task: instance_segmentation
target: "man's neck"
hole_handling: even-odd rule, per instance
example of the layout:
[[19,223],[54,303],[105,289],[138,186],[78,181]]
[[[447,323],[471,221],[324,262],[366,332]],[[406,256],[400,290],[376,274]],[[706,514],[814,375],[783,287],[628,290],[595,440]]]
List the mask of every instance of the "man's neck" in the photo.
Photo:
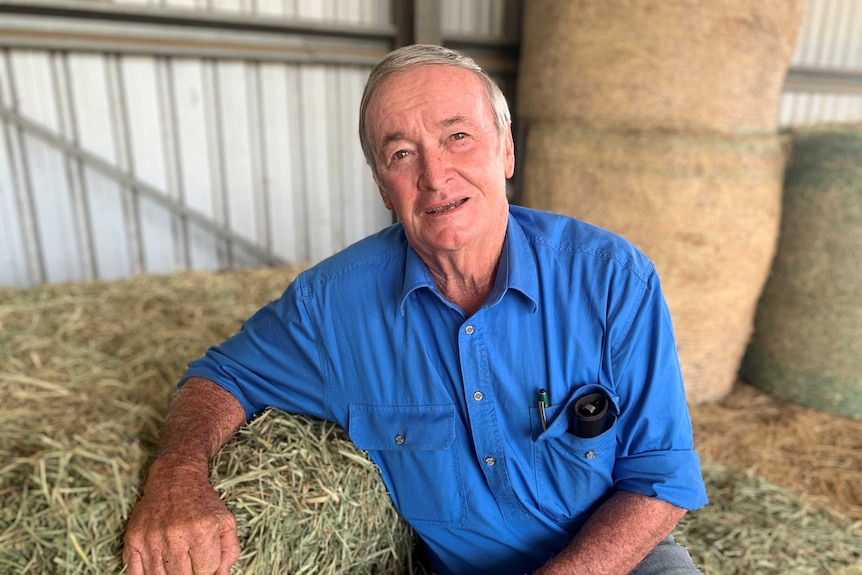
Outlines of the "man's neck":
[[476,312],[487,299],[494,286],[505,234],[498,241],[486,244],[484,253],[457,253],[437,254],[436,258],[428,258],[420,255],[427,265],[438,288],[446,299],[462,308],[468,316]]

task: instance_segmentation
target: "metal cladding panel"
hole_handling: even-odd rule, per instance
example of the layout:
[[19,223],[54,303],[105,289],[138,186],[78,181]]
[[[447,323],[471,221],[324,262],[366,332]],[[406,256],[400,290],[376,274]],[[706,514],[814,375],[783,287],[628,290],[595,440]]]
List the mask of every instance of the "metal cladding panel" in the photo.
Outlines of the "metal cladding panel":
[[8,49],[1,55],[3,117],[0,121],[0,242],[0,285],[26,286],[44,282],[114,279],[136,273],[166,273],[186,269],[216,269],[267,264],[314,262],[389,224],[392,218],[381,202],[361,152],[356,133],[359,100],[369,68],[360,66],[30,50]]
[[862,4],[856,0],[809,0],[796,51],[781,104],[779,122],[783,126],[820,123],[841,123],[862,122]]
[[[165,9],[189,10],[212,14],[237,14],[265,18],[314,21],[319,20],[349,24],[370,24],[387,23],[391,21],[391,2],[387,0],[107,0],[107,3],[122,6],[146,6]],[[105,4],[106,0],[83,0],[95,4]]]
[[833,69],[844,69],[862,71],[862,5],[856,0],[808,0],[805,18],[792,64],[802,66],[810,66]]
[[466,34],[497,37],[504,35],[504,18],[506,6],[506,0],[442,0],[441,9],[441,28],[444,34]]

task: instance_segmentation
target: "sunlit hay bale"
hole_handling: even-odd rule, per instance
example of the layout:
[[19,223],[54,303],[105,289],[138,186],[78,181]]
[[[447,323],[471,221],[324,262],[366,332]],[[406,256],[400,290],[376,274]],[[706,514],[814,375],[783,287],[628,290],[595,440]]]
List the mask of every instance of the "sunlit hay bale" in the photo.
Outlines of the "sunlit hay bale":
[[739,366],[751,334],[756,306],[774,256],[779,224],[786,143],[777,136],[732,136],[590,129],[570,123],[543,121],[532,124],[527,138],[521,197],[525,206],[569,215],[620,234],[638,246],[655,263],[673,319],[682,371],[689,400],[698,403],[724,398],[737,380]]
[[800,128],[792,131],[793,152],[786,169],[780,236],[771,274],[757,309],[754,335],[743,365],[743,378],[758,387],[785,399],[838,414],[862,418],[862,258],[862,124]]
[[221,452],[214,462],[212,476],[214,485],[238,520],[242,554],[238,564],[242,573],[266,575],[273,573],[351,574],[358,573],[401,574],[407,571],[413,545],[412,532],[398,515],[374,465],[354,447],[344,431],[331,423],[269,410],[258,418]]
[[862,530],[845,518],[808,503],[791,491],[743,470],[706,464],[704,474],[711,502],[707,507],[686,515],[674,531],[676,541],[687,547],[695,562],[706,575],[744,574],[773,575],[829,573],[847,575],[862,573]]
[[519,65],[517,102],[519,122],[529,125],[534,120],[569,122],[616,129],[704,131],[745,134],[774,132],[783,84],[801,27],[806,0],[562,0],[532,0],[524,2],[523,29]]

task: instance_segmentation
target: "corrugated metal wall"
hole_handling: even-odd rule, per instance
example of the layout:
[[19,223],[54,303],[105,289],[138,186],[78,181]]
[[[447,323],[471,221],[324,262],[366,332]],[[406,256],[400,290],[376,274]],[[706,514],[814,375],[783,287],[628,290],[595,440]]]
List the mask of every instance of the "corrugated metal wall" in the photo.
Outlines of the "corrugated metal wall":
[[[53,37],[77,30],[82,49],[49,49],[5,48],[0,59],[0,105],[4,114],[0,144],[0,284],[22,285],[73,280],[111,279],[142,272],[166,273],[181,269],[214,269],[266,263],[315,261],[392,221],[380,202],[356,142],[357,106],[369,66],[390,48],[388,41],[368,40],[366,64],[301,61],[304,53],[297,51],[294,63],[276,53],[268,57],[255,57],[254,50],[264,52],[275,38],[244,36],[251,57],[229,58],[217,52],[238,41],[219,31],[199,29],[186,23],[174,30],[131,30],[127,37],[155,41],[164,33],[164,45],[185,42],[184,50],[149,50],[110,36],[125,33],[109,23],[67,19]],[[207,2],[208,11],[244,11],[253,5],[260,15],[392,26],[388,2],[277,2]],[[61,21],[54,16],[42,18],[48,27]],[[194,4],[176,0],[162,4],[173,7]],[[338,52],[337,40],[319,45]],[[188,41],[197,33],[212,36]]]
[[[356,133],[359,98],[369,69],[396,44],[398,0],[60,0],[0,1],[0,161],[0,285],[25,286],[46,282],[109,280],[133,274],[317,261],[391,222],[362,157]],[[431,1],[423,3],[442,13],[440,31],[490,39],[502,35],[507,0]],[[504,78],[514,76],[515,63],[496,71]]]
[[[472,54],[497,77],[507,95],[514,94],[520,0],[297,0],[0,0],[0,285],[25,286],[46,282],[114,279],[136,273],[168,273],[180,270],[316,261],[391,222],[382,206],[359,148],[355,131],[359,98],[369,68],[404,37],[404,27],[415,26],[414,40],[437,41]],[[782,104],[781,122],[862,121],[862,6],[854,0],[812,0]],[[416,15],[401,13],[408,4],[416,8]]]
[[862,4],[857,0],[809,0],[803,26],[786,84],[780,110],[780,124],[784,126],[830,122],[862,122]]

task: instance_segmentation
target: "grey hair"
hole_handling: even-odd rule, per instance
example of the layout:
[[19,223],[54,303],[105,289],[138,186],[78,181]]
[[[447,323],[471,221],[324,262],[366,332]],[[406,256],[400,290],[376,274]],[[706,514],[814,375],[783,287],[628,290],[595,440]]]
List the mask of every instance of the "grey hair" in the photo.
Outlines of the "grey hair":
[[359,134],[361,146],[367,162],[376,178],[376,164],[366,124],[367,109],[375,92],[384,81],[400,72],[410,68],[425,65],[446,65],[458,67],[469,71],[476,75],[483,84],[495,121],[500,137],[503,137],[511,121],[511,114],[505,97],[499,87],[489,75],[470,58],[460,53],[442,46],[417,44],[403,47],[392,52],[374,67],[368,79],[362,96],[359,113]]

